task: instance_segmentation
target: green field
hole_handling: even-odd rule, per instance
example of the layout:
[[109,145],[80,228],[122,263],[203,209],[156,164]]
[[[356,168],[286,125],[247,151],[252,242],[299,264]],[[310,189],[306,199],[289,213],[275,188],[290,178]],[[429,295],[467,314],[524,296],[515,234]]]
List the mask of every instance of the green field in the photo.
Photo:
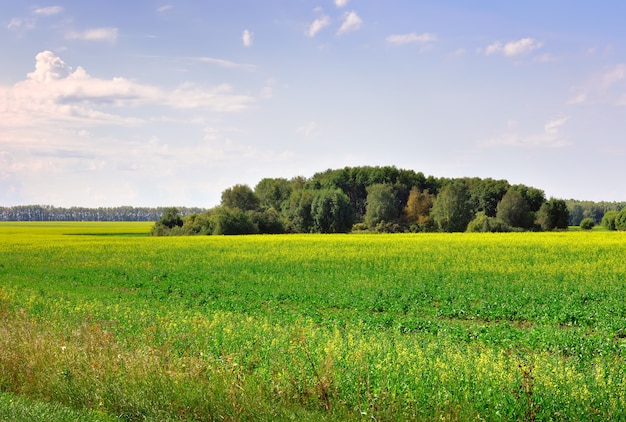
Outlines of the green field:
[[22,420],[457,420],[626,420],[626,233],[602,231],[582,232],[477,234],[311,235],[176,237],[149,237],[150,223],[0,223],[0,418]]

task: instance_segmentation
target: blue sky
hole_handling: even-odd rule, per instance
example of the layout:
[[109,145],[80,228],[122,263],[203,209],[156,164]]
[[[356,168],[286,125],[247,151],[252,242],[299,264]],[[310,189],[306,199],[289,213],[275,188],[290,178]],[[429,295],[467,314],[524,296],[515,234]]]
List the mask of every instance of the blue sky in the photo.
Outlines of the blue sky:
[[222,190],[239,183],[253,186],[264,177],[309,176],[329,168],[366,165],[393,165],[440,177],[490,177],[542,188],[548,197],[617,201],[626,201],[623,179],[626,157],[626,3],[618,1],[565,1],[517,2],[504,1],[332,0],[80,1],[29,2],[1,0],[0,27],[0,205],[47,204],[58,206],[217,206]]

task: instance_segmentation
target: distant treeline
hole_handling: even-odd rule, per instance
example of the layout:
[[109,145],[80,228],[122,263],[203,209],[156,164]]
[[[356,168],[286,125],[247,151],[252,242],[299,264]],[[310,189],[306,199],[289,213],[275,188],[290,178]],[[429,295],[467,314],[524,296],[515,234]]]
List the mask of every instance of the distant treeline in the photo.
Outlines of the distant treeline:
[[580,225],[589,228],[596,224],[605,223],[605,213],[610,213],[612,223],[606,222],[608,228],[626,229],[626,203],[599,203],[551,198],[547,199],[543,190],[519,184],[513,186],[506,180],[471,178],[437,178],[410,170],[398,169],[392,166],[380,167],[363,166],[324,171],[307,178],[264,178],[254,188],[239,184],[225,190],[222,194],[220,205],[200,213],[183,214],[182,210],[169,208],[156,223],[151,232],[155,235],[171,235],[277,233],[344,233],[352,231],[386,232],[535,231],[565,229],[570,225]]
[[[129,206],[92,208],[76,207],[67,208],[50,206],[32,205],[24,206],[0,207],[0,221],[117,221],[157,221],[163,214],[167,208],[163,207],[152,208],[148,207],[133,207]],[[204,210],[200,208],[179,208],[181,215],[203,212]]]

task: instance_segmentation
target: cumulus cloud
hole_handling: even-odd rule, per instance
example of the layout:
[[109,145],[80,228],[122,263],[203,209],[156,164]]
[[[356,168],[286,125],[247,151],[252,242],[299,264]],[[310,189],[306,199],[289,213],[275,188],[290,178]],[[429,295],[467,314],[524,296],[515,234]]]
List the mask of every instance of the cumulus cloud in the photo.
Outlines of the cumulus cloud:
[[[123,116],[123,111],[132,111],[135,107],[147,105],[159,105],[176,109],[194,109],[218,112],[233,112],[245,109],[255,100],[252,96],[236,94],[230,85],[223,84],[208,88],[188,83],[184,83],[170,92],[154,86],[140,84],[125,78],[100,79],[89,75],[85,69],[79,66],[74,70],[59,57],[49,51],[43,51],[36,56],[35,70],[27,74],[27,79],[9,87],[0,86],[0,127],[25,127],[46,122],[62,121],[84,125],[111,124],[140,124],[142,120],[135,117]],[[117,108],[122,114],[111,114]]]
[[438,40],[435,34],[429,33],[418,34],[414,32],[406,34],[391,35],[386,38],[388,43],[398,45],[411,44],[409,43],[424,44],[431,43]]
[[544,44],[532,38],[521,38],[523,39],[508,42],[504,44],[499,41],[497,41],[486,47],[485,54],[489,55],[496,54],[501,54],[507,57],[512,57],[526,54],[541,47]]
[[522,134],[513,130],[517,128],[516,124],[512,125],[508,123],[508,127],[510,131],[498,137],[490,139],[483,143],[483,146],[500,146],[523,147],[540,147],[557,148],[564,147],[570,144],[567,140],[563,139],[560,134],[561,129],[569,119],[567,116],[559,116],[549,120],[544,124],[542,132],[527,134]]
[[243,31],[242,38],[243,45],[246,47],[250,47],[252,45],[253,41],[253,33],[247,29]]
[[341,8],[345,7],[347,4],[349,0],[335,0],[335,3],[336,7]]
[[307,35],[310,37],[314,37],[319,31],[326,27],[330,25],[330,18],[327,16],[321,16],[313,21],[309,26],[307,31]]
[[336,33],[339,35],[350,32],[358,31],[361,27],[363,22],[361,18],[357,14],[354,10],[350,12],[345,14],[343,22],[339,29]]
[[119,30],[116,28],[95,28],[80,32],[74,31],[68,32],[65,37],[72,40],[93,41],[104,41],[114,43],[117,39]]

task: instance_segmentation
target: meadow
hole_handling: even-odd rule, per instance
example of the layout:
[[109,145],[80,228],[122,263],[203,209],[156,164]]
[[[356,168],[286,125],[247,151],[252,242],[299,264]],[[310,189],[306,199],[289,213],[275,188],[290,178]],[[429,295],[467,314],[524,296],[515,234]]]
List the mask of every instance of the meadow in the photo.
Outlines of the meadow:
[[540,233],[298,235],[179,237],[149,237],[150,223],[0,223],[0,418],[18,420],[392,420],[626,420],[626,232],[580,231]]

